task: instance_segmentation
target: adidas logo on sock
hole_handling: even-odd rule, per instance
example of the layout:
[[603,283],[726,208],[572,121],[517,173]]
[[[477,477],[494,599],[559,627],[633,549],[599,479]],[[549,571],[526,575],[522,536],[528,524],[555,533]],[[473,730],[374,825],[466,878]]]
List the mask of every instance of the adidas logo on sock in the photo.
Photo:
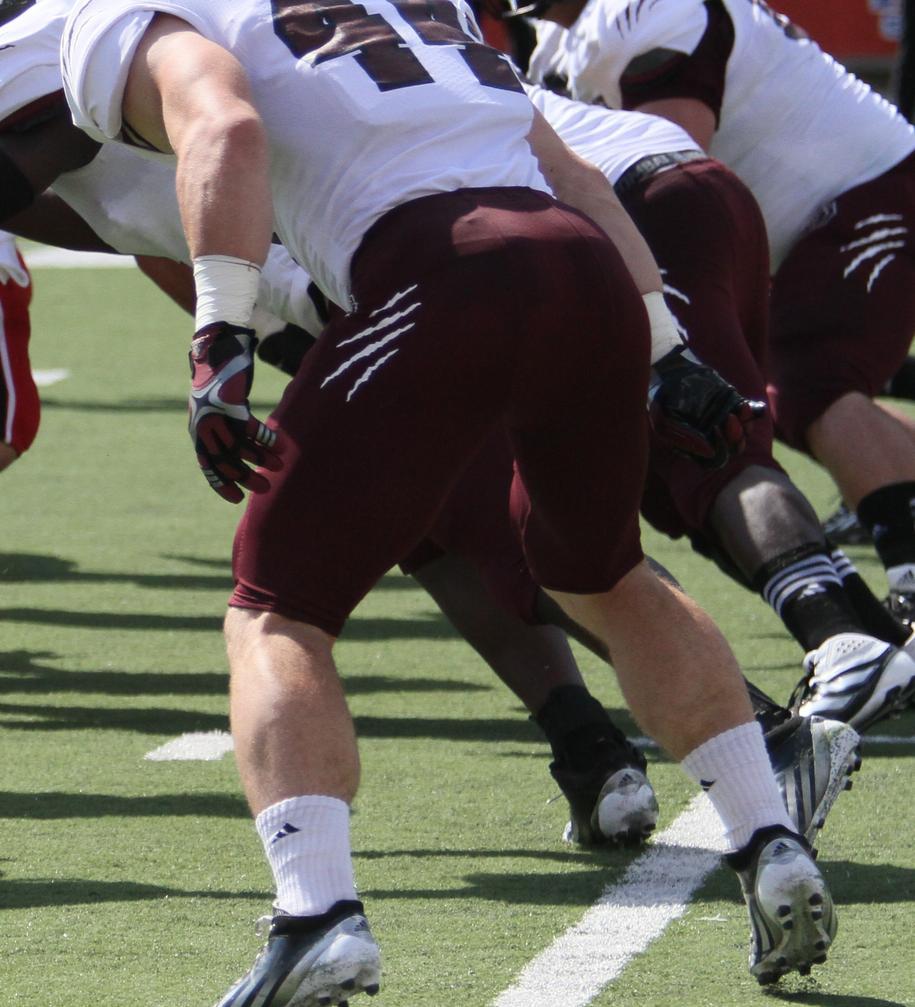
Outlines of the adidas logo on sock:
[[274,844],[280,840],[300,831],[300,829],[287,822],[270,838],[270,845]]

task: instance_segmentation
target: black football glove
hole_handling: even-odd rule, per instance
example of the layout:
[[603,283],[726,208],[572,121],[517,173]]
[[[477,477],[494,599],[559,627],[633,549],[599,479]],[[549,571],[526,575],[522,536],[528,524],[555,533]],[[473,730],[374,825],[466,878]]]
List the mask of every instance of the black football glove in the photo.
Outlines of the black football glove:
[[649,386],[649,416],[651,427],[658,440],[675,452],[688,457],[705,467],[720,468],[734,455],[743,450],[746,442],[746,429],[750,422],[765,413],[766,403],[745,398],[713,369],[701,363],[684,347],[678,347],[664,356],[653,366]]
[[218,321],[204,327],[196,333],[189,355],[192,381],[189,403],[189,431],[197,453],[198,463],[211,487],[226,500],[238,504],[243,498],[241,486],[258,493],[269,488],[267,478],[248,467],[247,462],[275,471],[282,467],[277,434],[251,415],[248,399],[253,377],[253,354],[257,342],[253,330]]

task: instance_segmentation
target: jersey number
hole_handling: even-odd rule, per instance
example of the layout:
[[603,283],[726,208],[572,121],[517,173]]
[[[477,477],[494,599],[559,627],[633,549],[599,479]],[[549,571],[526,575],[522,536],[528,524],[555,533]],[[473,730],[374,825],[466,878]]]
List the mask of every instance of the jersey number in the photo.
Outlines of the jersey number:
[[[346,55],[353,55],[358,64],[381,91],[432,83],[433,79],[405,41],[380,13],[369,14],[363,5],[347,0],[308,0],[296,3],[272,0],[274,32],[296,58],[308,56],[314,65]],[[447,45],[456,47],[465,63],[481,84],[505,90],[523,91],[520,82],[504,58],[498,52],[468,36],[461,26],[457,10],[449,0],[392,0],[392,5],[426,45]]]

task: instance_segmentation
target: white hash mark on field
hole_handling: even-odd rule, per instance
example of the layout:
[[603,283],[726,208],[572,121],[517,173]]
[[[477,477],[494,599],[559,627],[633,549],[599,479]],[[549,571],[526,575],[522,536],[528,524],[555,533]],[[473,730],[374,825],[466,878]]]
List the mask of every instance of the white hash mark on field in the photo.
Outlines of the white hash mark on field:
[[217,761],[233,750],[233,743],[231,735],[224,731],[186,733],[170,741],[147,753],[144,758],[150,761]]
[[70,377],[70,370],[64,368],[36,370],[31,373],[37,387],[48,387],[65,380]]
[[524,968],[513,984],[494,1001],[494,1007],[585,1007],[622,972],[633,957],[643,951],[664,932],[668,925],[686,912],[691,896],[719,863],[724,844],[720,822],[705,794],[698,794],[668,829],[656,836],[645,852],[629,866],[620,882],[609,886],[585,915]]

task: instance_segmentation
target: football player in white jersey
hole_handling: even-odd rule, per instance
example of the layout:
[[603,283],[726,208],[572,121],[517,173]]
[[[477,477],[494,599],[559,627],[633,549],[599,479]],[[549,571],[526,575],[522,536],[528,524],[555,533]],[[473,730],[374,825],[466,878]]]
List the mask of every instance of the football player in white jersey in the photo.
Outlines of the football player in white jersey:
[[[63,93],[59,57],[60,37],[73,0],[44,0],[28,3],[0,1],[0,181],[0,220],[8,221],[11,230],[45,242],[75,248],[102,248],[145,258],[140,267],[164,280],[165,263],[152,262],[151,258],[190,262],[180,219],[172,167],[140,157],[125,147],[102,147],[73,126]],[[260,286],[258,302],[266,311],[313,332],[321,326],[308,290],[308,277],[298,268],[281,245],[272,244]],[[35,198],[51,185],[62,202]]]
[[[658,447],[653,451],[642,513],[656,528],[674,537],[688,535],[697,550],[713,557],[741,583],[757,591],[774,609],[807,654],[816,654],[820,677],[828,666],[831,686],[822,697],[809,694],[806,673],[798,688],[799,712],[843,720],[863,731],[896,711],[915,687],[915,661],[902,649],[911,632],[885,611],[843,554],[833,557],[814,510],[772,457],[772,426],[768,419],[753,425],[745,452],[711,473]],[[765,228],[752,194],[727,168],[697,151],[695,141],[672,123],[656,127],[657,117],[581,104],[536,87],[528,91],[562,138],[579,154],[599,166],[616,188],[663,268],[669,305],[696,353],[717,368],[746,395],[764,397],[768,339],[768,252]]]
[[[379,955],[355,895],[348,837],[349,806],[359,781],[355,735],[330,651],[351,609],[377,578],[424,535],[452,484],[486,434],[505,423],[519,468],[511,503],[532,572],[562,606],[608,644],[635,715],[708,791],[724,822],[754,925],[753,971],[765,982],[821,959],[836,930],[831,898],[803,842],[791,829],[738,670],[725,642],[698,608],[649,572],[639,549],[637,515],[647,444],[645,405],[652,340],[661,341],[661,408],[668,408],[696,367],[682,356],[665,309],[649,335],[641,294],[660,307],[660,280],[652,259],[600,173],[573,157],[534,110],[507,63],[479,42],[467,8],[447,3],[300,4],[92,0],[76,4],[61,45],[65,85],[77,122],[102,141],[128,142],[177,158],[179,201],[198,280],[197,335],[192,345],[192,434],[209,482],[230,501],[242,499],[241,485],[254,490],[235,541],[236,586],[226,624],[232,679],[232,724],[241,776],[277,882],[277,909],[266,951],[221,1002],[226,1006],[340,1002],[378,985]],[[301,367],[267,427],[248,411],[250,318],[259,272],[273,228],[326,294],[350,312],[332,321]],[[629,258],[629,271],[607,235],[583,214],[554,200],[549,190],[586,208]],[[728,397],[725,413],[747,415],[746,402]],[[716,430],[731,425],[718,408]]]
[[[687,129],[699,144],[734,170],[756,195],[768,228],[773,271],[769,391],[778,436],[824,463],[866,527],[876,531],[875,545],[888,573],[890,609],[905,617],[909,582],[915,588],[915,530],[910,503],[915,497],[915,451],[905,426],[872,401],[906,358],[915,324],[915,131],[892,106],[843,69],[765,3],[746,0],[662,0],[649,4],[622,0],[561,0],[537,5],[536,13],[544,19],[531,63],[532,76],[558,75],[579,99],[662,114]],[[833,654],[818,650],[809,657],[810,675],[800,699],[807,709],[828,715],[850,669]],[[889,683],[899,704],[915,683]]]
[[[180,261],[189,256],[178,213],[173,166],[144,158],[119,145],[87,144],[86,135],[69,124],[69,108],[54,101],[62,86],[57,52],[70,0],[48,0],[36,6],[4,8],[16,17],[0,27],[0,120],[14,124],[6,132],[0,123],[0,159],[6,157],[6,170],[17,183],[0,195],[0,220],[8,209],[20,209],[5,222],[19,233],[45,243],[84,250],[136,252],[139,268],[182,307],[194,314],[193,277]],[[520,699],[543,730],[555,756],[551,770],[571,803],[572,819],[568,831],[579,843],[640,842],[652,832],[658,815],[657,801],[646,776],[646,761],[587,690],[564,635],[552,627],[527,625],[490,605],[485,595],[468,584],[472,573],[445,561],[419,575],[458,622],[465,636]],[[308,340],[324,328],[323,298],[281,246],[272,244],[264,271],[252,326],[258,334],[257,356],[294,375]],[[5,323],[8,365],[0,369],[0,402],[5,403],[16,446],[0,446],[12,458],[26,447],[26,430],[34,436],[39,404],[25,354],[28,313],[13,310],[13,296],[20,288],[10,284]],[[47,192],[23,209],[32,192],[53,181],[55,197]],[[10,247],[10,268],[20,275],[22,268]],[[458,594],[467,602],[459,615],[453,604]]]

